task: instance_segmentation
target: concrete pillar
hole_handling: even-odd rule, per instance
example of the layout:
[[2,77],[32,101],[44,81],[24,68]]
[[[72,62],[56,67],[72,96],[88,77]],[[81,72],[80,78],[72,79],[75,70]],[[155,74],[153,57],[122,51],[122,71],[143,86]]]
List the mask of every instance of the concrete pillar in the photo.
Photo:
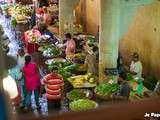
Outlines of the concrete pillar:
[[59,31],[60,33],[60,37],[63,37],[64,33],[68,32],[73,33],[73,29],[74,15],[74,9],[78,3],[80,1],[78,0],[60,0],[59,3],[59,17],[60,27]]
[[100,29],[99,54],[100,52],[99,61],[99,82],[106,82],[103,80],[108,80],[106,75],[104,73],[105,68],[116,68],[117,66],[117,62],[119,46],[119,41],[124,35],[127,31],[129,27],[129,25],[133,19],[135,14],[138,7],[142,5],[149,4],[153,1],[151,0],[144,0],[136,1],[116,0],[101,0],[101,12]]

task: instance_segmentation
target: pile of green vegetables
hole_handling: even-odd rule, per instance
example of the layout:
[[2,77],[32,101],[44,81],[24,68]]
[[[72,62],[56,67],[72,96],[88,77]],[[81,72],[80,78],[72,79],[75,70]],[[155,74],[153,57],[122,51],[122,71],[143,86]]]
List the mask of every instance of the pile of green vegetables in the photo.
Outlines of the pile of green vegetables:
[[25,15],[27,16],[31,14],[33,10],[29,7],[27,6],[22,5],[24,6],[22,6],[17,4],[17,5],[14,6],[13,9],[16,14],[20,14]]
[[69,108],[73,111],[83,111],[96,108],[97,107],[97,103],[94,101],[86,99],[79,99],[79,100],[71,102],[69,105]]
[[11,21],[11,25],[14,29],[17,25],[17,22],[15,18],[14,17]]
[[81,89],[75,89],[73,90],[68,93],[67,94],[67,98],[72,101],[78,100],[81,99],[89,99],[89,92],[90,94],[89,90]]
[[38,50],[42,52],[43,52],[43,56],[48,57],[56,57],[60,55],[60,50],[54,46],[52,45],[43,45],[39,47]]
[[87,43],[92,46],[97,46],[96,38],[94,36],[88,35],[87,37],[86,35]]
[[106,96],[111,94],[117,92],[119,87],[118,88],[118,84],[112,83],[114,84],[104,83],[106,84],[101,84],[96,87],[95,90],[96,94],[100,95],[101,96]]
[[72,72],[76,71],[78,67],[78,65],[68,61],[64,62],[53,62],[52,64],[48,65],[48,70],[52,72],[52,71],[56,71],[61,75],[62,75],[64,80],[67,80],[72,74]]

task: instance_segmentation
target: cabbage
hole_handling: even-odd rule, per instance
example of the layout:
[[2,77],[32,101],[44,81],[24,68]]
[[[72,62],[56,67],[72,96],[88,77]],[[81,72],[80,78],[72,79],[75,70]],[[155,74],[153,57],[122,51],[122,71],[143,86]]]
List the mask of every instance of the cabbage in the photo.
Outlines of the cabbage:
[[87,94],[89,91],[82,89],[75,89],[73,90],[68,93],[67,92],[67,97],[68,99],[73,101],[76,100],[83,99],[87,99],[88,98]]
[[94,101],[86,99],[79,99],[79,100],[71,102],[69,105],[69,108],[73,111],[83,111],[96,108],[97,107],[97,103]]

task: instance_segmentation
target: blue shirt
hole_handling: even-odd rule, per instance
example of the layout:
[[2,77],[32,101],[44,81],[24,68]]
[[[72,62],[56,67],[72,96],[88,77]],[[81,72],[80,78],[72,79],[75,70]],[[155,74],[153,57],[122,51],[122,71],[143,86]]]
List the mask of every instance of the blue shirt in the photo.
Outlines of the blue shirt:
[[48,31],[44,32],[44,35],[49,35],[53,40],[53,33],[52,33]]

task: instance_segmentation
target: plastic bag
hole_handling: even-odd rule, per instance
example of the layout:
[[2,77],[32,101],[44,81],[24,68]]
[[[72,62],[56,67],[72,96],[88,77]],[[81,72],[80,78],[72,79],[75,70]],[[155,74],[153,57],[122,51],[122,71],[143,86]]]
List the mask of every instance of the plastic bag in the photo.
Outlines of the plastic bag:
[[48,116],[48,104],[46,94],[43,94],[41,98],[39,98],[39,103],[41,107],[41,114],[44,116]]
[[34,91],[32,91],[31,100],[31,105],[32,109],[36,109],[37,107],[35,100]]

